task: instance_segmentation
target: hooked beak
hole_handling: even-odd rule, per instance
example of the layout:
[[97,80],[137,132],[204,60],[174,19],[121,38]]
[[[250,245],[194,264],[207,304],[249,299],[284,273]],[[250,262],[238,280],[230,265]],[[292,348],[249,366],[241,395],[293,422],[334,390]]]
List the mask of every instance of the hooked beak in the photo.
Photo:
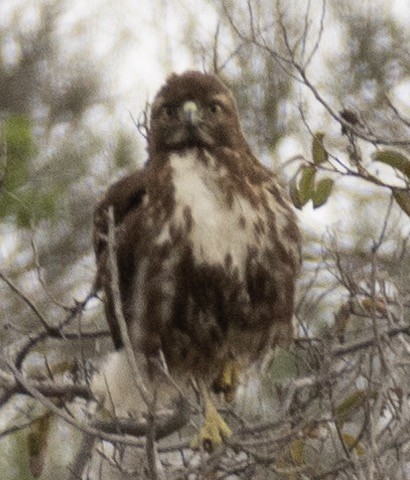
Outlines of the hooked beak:
[[184,118],[187,125],[190,130],[195,128],[197,125],[199,117],[199,113],[197,104],[195,102],[191,101],[186,101],[183,106]]

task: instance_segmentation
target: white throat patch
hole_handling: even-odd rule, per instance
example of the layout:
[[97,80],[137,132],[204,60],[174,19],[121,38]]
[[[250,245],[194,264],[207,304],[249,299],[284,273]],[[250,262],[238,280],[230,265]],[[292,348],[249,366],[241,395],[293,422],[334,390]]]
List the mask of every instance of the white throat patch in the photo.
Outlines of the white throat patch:
[[[229,254],[232,260],[232,267],[238,267],[241,277],[244,273],[244,268],[249,246],[253,244],[262,247],[255,231],[254,225],[263,213],[254,209],[246,198],[241,195],[235,196],[232,207],[226,202],[226,195],[217,179],[229,174],[224,166],[217,166],[215,158],[208,155],[208,166],[204,164],[198,157],[197,152],[191,150],[183,154],[171,154],[170,163],[172,168],[175,199],[176,205],[175,211],[171,219],[157,239],[160,244],[170,239],[170,226],[185,228],[184,211],[188,206],[192,216],[192,228],[187,234],[191,238],[194,258],[198,264],[223,265]],[[243,218],[247,220],[244,225]]]

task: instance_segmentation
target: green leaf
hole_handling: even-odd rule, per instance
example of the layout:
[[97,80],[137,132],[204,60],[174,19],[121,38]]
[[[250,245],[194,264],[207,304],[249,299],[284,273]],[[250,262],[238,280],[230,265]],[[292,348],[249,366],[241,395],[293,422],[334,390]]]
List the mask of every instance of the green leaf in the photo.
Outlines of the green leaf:
[[304,456],[305,452],[305,441],[302,439],[297,439],[293,441],[292,441],[290,445],[290,449],[291,457],[295,465],[296,465],[300,466],[304,464],[305,460]]
[[290,180],[289,185],[289,194],[292,201],[292,202],[296,208],[300,209],[302,208],[302,204],[300,200],[300,193],[298,188],[297,179],[297,174]]
[[394,198],[402,210],[410,217],[410,191],[406,191],[398,189],[392,188],[391,190]]
[[299,195],[301,206],[304,206],[312,197],[314,190],[314,182],[316,173],[316,169],[312,166],[304,166],[302,169],[302,173],[299,184]]
[[328,153],[323,146],[324,134],[323,132],[316,132],[313,137],[312,146],[312,158],[315,164],[319,165],[319,164],[323,163],[328,160]]
[[315,190],[312,196],[313,206],[314,208],[318,208],[325,204],[330,196],[334,185],[334,180],[330,178],[323,178],[318,182]]
[[351,435],[346,433],[343,433],[342,438],[343,436],[343,440],[345,443],[349,448],[350,449],[355,451],[358,456],[362,456],[365,455],[366,451],[364,447],[358,440],[358,439]]
[[[305,463],[305,455],[306,445],[304,439],[296,439],[284,445],[282,450],[278,451],[278,455],[275,464],[278,469],[292,471],[296,467],[302,467]],[[291,473],[285,477],[289,480],[292,480],[300,477],[299,476],[295,476]]]
[[389,149],[376,151],[372,154],[372,158],[377,161],[384,163],[390,166],[404,174],[408,178],[410,178],[410,161],[405,155],[400,152]]
[[32,424],[27,438],[30,470],[34,478],[39,478],[42,473],[44,465],[45,455],[47,451],[50,425],[52,417],[50,412],[48,412],[35,420]]
[[357,390],[346,398],[336,409],[335,415],[336,417],[336,422],[343,423],[350,419],[369,399],[375,399],[377,396],[377,392],[370,390]]
[[[314,183],[316,172],[315,167],[310,165],[305,165],[300,167],[297,173],[294,175],[289,184],[289,192],[291,199],[293,203],[296,208],[301,209],[311,198],[313,194],[314,190]],[[297,180],[300,174],[300,181]]]

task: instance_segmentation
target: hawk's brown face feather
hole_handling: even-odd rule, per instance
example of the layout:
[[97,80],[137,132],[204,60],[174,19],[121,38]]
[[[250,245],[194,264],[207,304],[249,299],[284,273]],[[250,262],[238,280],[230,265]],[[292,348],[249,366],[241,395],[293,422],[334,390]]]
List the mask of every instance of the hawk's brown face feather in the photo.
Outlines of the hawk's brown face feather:
[[236,103],[231,93],[216,77],[196,72],[187,72],[181,75],[172,75],[157,95],[153,104],[152,109],[149,142],[150,156],[155,153],[181,150],[191,147],[213,148],[218,147],[236,147],[244,141],[238,118]]

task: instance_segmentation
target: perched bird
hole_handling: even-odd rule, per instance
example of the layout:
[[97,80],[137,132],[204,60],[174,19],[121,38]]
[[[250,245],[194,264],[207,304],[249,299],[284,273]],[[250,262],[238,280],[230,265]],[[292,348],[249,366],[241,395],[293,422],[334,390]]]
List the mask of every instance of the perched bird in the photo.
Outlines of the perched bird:
[[147,359],[164,358],[171,377],[178,379],[195,379],[204,405],[204,424],[192,445],[208,442],[213,448],[232,433],[211,400],[210,387],[224,393],[227,400],[232,400],[241,370],[247,367],[275,344],[291,342],[295,284],[300,266],[300,236],[295,217],[286,193],[279,185],[275,175],[255,158],[243,135],[234,98],[231,91],[215,76],[194,71],[172,74],[157,94],[152,105],[148,136],[148,161],[146,166],[115,183],[96,207],[94,241],[97,264],[97,286],[105,291],[106,314],[116,349],[122,349],[123,341],[113,305],[112,278],[107,259],[107,209],[112,206],[116,230],[115,240],[122,308],[134,350]]

